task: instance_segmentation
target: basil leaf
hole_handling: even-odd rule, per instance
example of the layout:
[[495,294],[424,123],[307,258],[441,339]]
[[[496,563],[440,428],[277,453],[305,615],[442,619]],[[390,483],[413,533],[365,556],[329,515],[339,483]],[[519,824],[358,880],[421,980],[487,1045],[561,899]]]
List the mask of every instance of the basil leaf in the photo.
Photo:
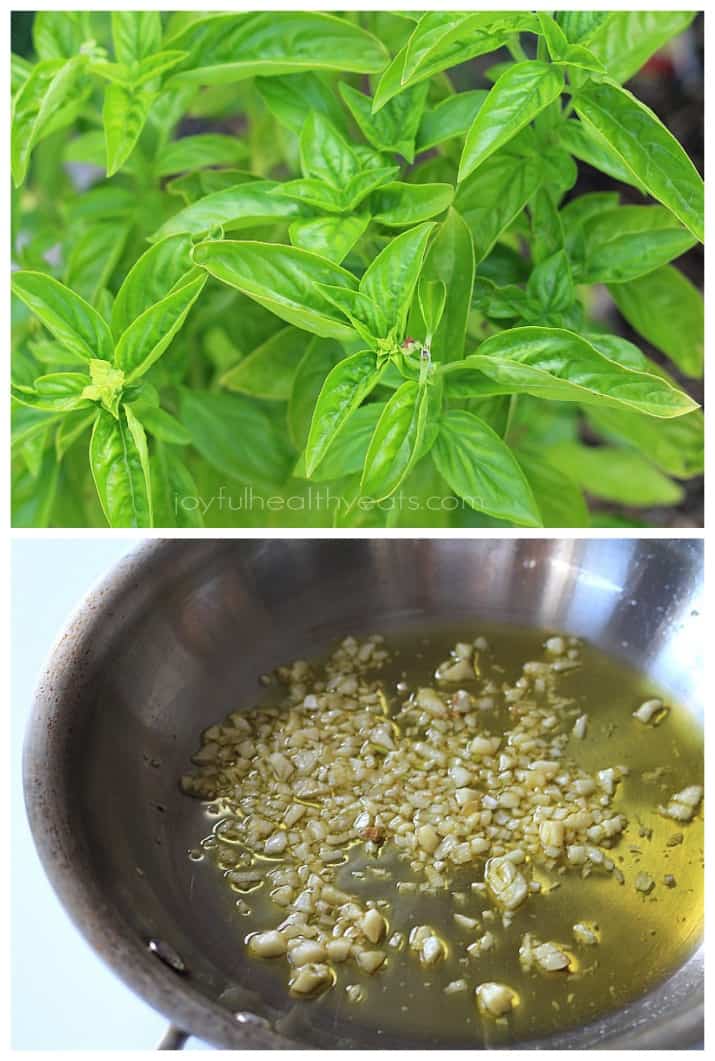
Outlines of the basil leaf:
[[89,381],[89,377],[85,373],[63,372],[57,372],[39,376],[35,379],[32,391],[28,391],[18,388],[12,392],[15,399],[34,408],[50,412],[67,412],[88,407],[92,403],[82,398],[83,392]]
[[108,178],[118,171],[129,157],[134,149],[146,121],[153,96],[145,89],[134,90],[117,83],[111,83],[106,87],[103,112],[107,173]]
[[151,247],[140,256],[126,276],[115,298],[112,309],[112,329],[115,337],[119,337],[140,315],[171,292],[176,287],[188,282],[193,265],[191,254],[193,244],[189,237],[180,235],[165,239]]
[[307,115],[312,111],[322,113],[343,135],[348,132],[346,116],[333,92],[318,74],[311,73],[298,73],[285,76],[259,77],[255,79],[255,85],[260,95],[275,118],[299,137]]
[[439,325],[432,337],[430,352],[435,361],[455,361],[463,356],[468,321],[470,312],[475,270],[474,252],[470,232],[464,220],[456,210],[450,209],[446,219],[440,224],[426,257],[422,273],[423,280],[441,283],[446,291],[446,301]]
[[399,167],[389,166],[369,169],[357,174],[349,183],[343,192],[343,209],[348,210],[355,210],[367,196],[383,186],[388,185],[399,172]]
[[585,246],[585,260],[579,279],[583,283],[622,283],[651,272],[682,254],[697,242],[689,231],[678,223],[670,212],[661,207],[625,206],[602,213],[586,222],[583,227]]
[[361,406],[352,413],[344,429],[337,436],[329,447],[318,468],[314,470],[311,478],[315,482],[333,481],[361,473],[370,443],[379,419],[385,407],[385,403],[371,402]]
[[349,320],[357,335],[372,348],[377,349],[381,338],[386,338],[390,330],[388,323],[380,307],[371,299],[361,292],[317,283],[316,289]]
[[525,158],[507,151],[502,151],[493,155],[459,186],[454,203],[456,209],[463,218],[472,233],[477,264],[487,257],[502,233],[508,229],[534,195],[542,180],[542,171],[537,158]]
[[609,75],[618,82],[625,82],[642,68],[649,58],[662,48],[672,37],[684,31],[694,19],[694,11],[613,11],[601,13],[601,18],[585,35],[584,41],[593,53],[604,65]]
[[423,271],[418,288],[418,300],[419,308],[424,324],[426,335],[431,338],[439,327],[444,313],[447,293],[445,283],[440,280],[429,280]]
[[126,404],[140,421],[144,428],[157,439],[173,445],[188,445],[191,441],[191,435],[176,418],[165,410],[144,400],[136,400]]
[[591,407],[586,410],[588,420],[595,430],[608,439],[631,444],[659,468],[668,474],[681,478],[689,478],[702,473],[704,469],[704,418],[700,410],[665,422],[652,419],[630,411]]
[[345,352],[335,340],[325,340],[316,337],[311,339],[307,349],[297,368],[288,405],[287,416],[289,435],[296,449],[301,450],[305,447],[315,404],[325,379],[332,368],[345,357]]
[[547,315],[565,311],[574,303],[575,292],[568,255],[562,249],[533,268],[527,286],[527,296],[537,303],[542,314]]
[[460,162],[458,181],[463,181],[491,155],[510,140],[546,107],[559,97],[564,87],[563,73],[551,64],[530,60],[514,64],[499,77],[479,111],[466,136]]
[[373,109],[377,112],[391,99],[406,88],[433,76],[448,68],[496,49],[506,43],[511,34],[523,30],[538,31],[538,23],[534,15],[526,12],[491,11],[487,12],[447,12],[433,11],[421,16],[409,40],[383,72],[375,92]]
[[580,118],[594,128],[648,192],[665,206],[702,242],[704,237],[704,195],[702,179],[681,146],[653,112],[626,90],[607,82],[588,82],[573,96],[573,104]]
[[414,185],[401,182],[394,182],[384,186],[371,196],[370,207],[375,221],[388,227],[407,227],[426,220],[444,212],[451,204],[454,193],[452,186],[447,184],[422,184]]
[[160,49],[162,36],[161,17],[158,11],[112,11],[111,18],[112,39],[116,58],[120,62],[128,64],[141,60]]
[[242,227],[251,227],[267,224],[272,224],[281,219],[295,219],[305,213],[301,207],[287,198],[271,194],[279,185],[272,181],[249,181],[209,194],[181,210],[162,225],[150,238],[154,241],[180,233],[186,233],[196,237],[207,235],[218,227],[235,230]]
[[78,53],[84,39],[84,27],[85,13],[45,10],[36,12],[32,27],[32,40],[35,53],[40,60],[57,59],[70,59]]
[[433,451],[433,459],[437,468],[453,492],[478,511],[523,526],[543,526],[532,491],[522,470],[511,450],[496,433],[474,414],[464,410],[451,410],[443,417]]
[[191,436],[193,445],[205,460],[223,474],[246,483],[271,488],[282,485],[289,476],[293,460],[293,455],[279,427],[261,406],[253,400],[238,394],[219,393],[181,388],[179,396],[181,421]]
[[380,71],[388,58],[386,51],[377,39],[359,27],[334,15],[312,12],[284,11],[278,20],[274,13],[265,11],[214,15],[196,22],[171,38],[171,46],[185,49],[191,53],[186,66],[178,75],[182,80],[206,84],[231,83],[255,76],[282,75],[305,71],[337,70],[368,74]]
[[286,327],[277,332],[221,377],[218,383],[223,387],[261,398],[281,401],[288,400],[292,392],[293,380],[298,365],[310,342],[308,333],[293,327]]
[[350,356],[338,363],[329,373],[322,386],[315,405],[305,450],[306,475],[310,478],[352,413],[357,409],[378,383],[384,369],[382,365],[378,366],[376,354],[371,351],[363,351]]
[[222,282],[237,288],[287,322],[324,337],[351,339],[354,333],[327,299],[321,294],[315,285],[322,283],[353,290],[358,286],[353,275],[326,259],[298,248],[266,243],[230,241],[215,241],[199,244],[194,251],[194,262]]
[[112,360],[113,342],[109,327],[96,310],[75,293],[48,275],[32,271],[19,271],[12,274],[11,280],[12,290],[51,333],[61,343],[72,353],[86,360],[96,358]]
[[399,153],[411,164],[415,155],[415,141],[425,105],[428,89],[426,82],[406,90],[391,100],[375,114],[371,113],[373,100],[344,82],[340,82],[339,90],[343,99],[364,136],[378,151]]
[[145,309],[122,333],[118,340],[115,352],[115,362],[125,373],[128,384],[142,375],[159,359],[183,324],[189,311],[205,285],[206,277],[202,275],[175,289],[158,302]]
[[89,412],[81,411],[64,416],[56,431],[55,438],[55,451],[57,462],[61,461],[66,453],[77,440],[93,425],[97,415],[97,409],[93,407]]
[[385,499],[395,492],[414,464],[420,451],[425,429],[429,396],[428,388],[407,380],[397,390],[385,406],[376,427],[367,452],[361,483],[361,493],[378,501]]
[[359,290],[379,306],[388,323],[397,335],[403,335],[407,315],[420,272],[429,237],[434,227],[433,223],[427,222],[413,228],[394,238],[369,266],[360,281]]
[[12,475],[12,527],[44,528],[49,526],[56,499],[60,468],[52,449],[48,448],[44,453],[38,474],[34,477],[31,471],[24,468]]
[[125,406],[117,419],[103,408],[99,409],[90,441],[89,457],[92,474],[104,514],[110,527],[147,528],[152,526],[152,510],[146,441],[141,426],[132,413]]
[[236,137],[219,134],[206,133],[181,138],[164,146],[156,158],[154,165],[154,171],[157,176],[165,176],[216,165],[229,166],[235,165],[245,160],[249,154],[247,145]]
[[358,172],[360,168],[357,158],[345,139],[335,126],[320,112],[313,111],[306,117],[300,140],[301,167],[305,177],[323,181],[337,190],[342,190]]
[[699,378],[703,375],[704,343],[704,307],[702,295],[677,268],[667,265],[646,275],[625,283],[610,285],[609,291],[619,310],[631,326],[654,346],[661,350],[688,376]]
[[640,191],[644,190],[640,181],[622,161],[618,154],[611,150],[606,142],[599,137],[595,129],[574,118],[560,124],[558,131],[560,142],[575,157],[614,179],[635,187]]
[[555,13],[555,18],[570,43],[576,43],[590,41],[600,25],[612,17],[613,12],[607,11],[589,11],[576,10],[572,11],[560,11]]
[[289,228],[290,241],[294,246],[309,250],[339,265],[363,235],[370,221],[369,215],[365,213],[351,216],[339,216],[308,219],[294,221]]
[[94,225],[86,230],[73,245],[68,257],[65,278],[65,284],[92,305],[96,305],[101,289],[106,287],[124,249],[128,234],[126,228],[118,226],[115,222]]
[[158,52],[139,61],[131,81],[134,87],[138,88],[149,82],[156,80],[169,70],[173,68],[186,58],[187,53],[182,51],[164,51]]
[[488,95],[486,90],[473,90],[459,93],[449,96],[424,113],[417,136],[416,148],[419,153],[427,151],[451,139],[464,136],[471,125]]
[[80,79],[85,67],[85,60],[82,55],[69,60],[50,59],[37,63],[13,100],[11,131],[11,168],[13,181],[16,187],[24,181],[32,152],[35,146],[52,132],[73,122],[86,98],[87,90],[81,86]]
[[202,500],[196,483],[185,464],[178,456],[175,450],[158,442],[155,446],[153,461],[156,474],[152,477],[154,520],[155,527],[170,528],[203,528],[204,522],[201,511]]
[[590,526],[589,512],[581,488],[567,475],[544,459],[544,455],[518,449],[516,455],[530,485],[543,521],[544,526],[555,528],[581,528]]
[[687,395],[659,376],[625,367],[600,353],[596,346],[584,338],[564,329],[540,327],[517,328],[492,336],[480,345],[478,354],[468,357],[465,363],[515,393],[524,392],[541,398],[630,408],[652,416],[666,418],[683,415],[697,406]]
[[548,450],[548,460],[593,496],[631,506],[669,505],[678,504],[683,498],[683,489],[662,474],[654,465],[634,451],[610,446],[590,447],[575,442],[558,444]]

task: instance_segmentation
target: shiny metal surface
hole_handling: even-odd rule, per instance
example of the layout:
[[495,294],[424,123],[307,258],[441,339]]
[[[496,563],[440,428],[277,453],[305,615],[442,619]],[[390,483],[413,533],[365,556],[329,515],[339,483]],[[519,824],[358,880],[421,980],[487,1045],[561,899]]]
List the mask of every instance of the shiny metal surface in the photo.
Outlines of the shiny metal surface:
[[[131,987],[181,1028],[221,1047],[257,1048],[440,1045],[378,1039],[367,1027],[360,1041],[346,1042],[335,1028],[309,1028],[304,1007],[272,996],[254,965],[247,967],[225,927],[226,899],[185,857],[203,823],[201,806],[178,793],[177,778],[186,768],[199,731],[229,711],[258,699],[256,676],[291,657],[320,654],[340,633],[402,630],[425,622],[457,624],[463,617],[567,630],[636,665],[702,718],[702,545],[700,541],[626,540],[392,540],[289,540],[156,542],[139,549],[85,600],[59,642],[39,686],[27,734],[24,769],[29,820],[46,871],[72,917],[97,951]],[[702,947],[671,979],[640,1001],[591,1025],[527,1047],[676,1048],[695,1044],[703,1035],[703,960]]]

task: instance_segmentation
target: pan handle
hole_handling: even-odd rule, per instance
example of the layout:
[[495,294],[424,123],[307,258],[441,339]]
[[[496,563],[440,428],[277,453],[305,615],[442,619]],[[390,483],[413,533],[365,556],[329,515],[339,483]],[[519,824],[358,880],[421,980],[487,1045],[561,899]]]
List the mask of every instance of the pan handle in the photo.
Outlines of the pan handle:
[[182,1050],[189,1038],[189,1033],[183,1031],[173,1025],[170,1025],[162,1038],[156,1046],[156,1050]]

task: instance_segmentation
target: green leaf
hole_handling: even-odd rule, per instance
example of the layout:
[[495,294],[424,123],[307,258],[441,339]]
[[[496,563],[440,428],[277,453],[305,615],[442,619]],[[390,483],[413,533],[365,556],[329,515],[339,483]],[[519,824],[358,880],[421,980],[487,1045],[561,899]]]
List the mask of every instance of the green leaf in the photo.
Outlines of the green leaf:
[[49,526],[56,497],[60,468],[52,449],[48,448],[44,453],[38,474],[34,477],[31,471],[24,469],[12,476],[12,527],[43,528]]
[[390,327],[380,306],[362,292],[318,283],[317,288],[350,322],[358,336],[363,339],[371,348],[378,349],[381,339],[388,337]]
[[558,528],[581,528],[590,526],[589,512],[581,489],[572,479],[547,461],[542,454],[518,449],[516,453],[517,459],[529,482],[545,527]]
[[257,402],[238,394],[182,389],[180,393],[180,415],[182,423],[190,433],[194,447],[209,464],[228,477],[260,487],[271,488],[282,485],[289,476],[294,457],[284,438],[285,433]]
[[90,412],[80,411],[64,416],[56,431],[55,438],[55,448],[56,458],[58,462],[62,460],[64,456],[74,443],[93,425],[97,415],[97,410],[93,407]]
[[399,166],[388,166],[369,169],[357,174],[348,184],[343,194],[342,210],[355,210],[363,201],[369,195],[378,189],[390,183],[399,173]]
[[35,52],[39,60],[64,59],[71,59],[78,53],[84,39],[83,20],[85,14],[75,12],[45,10],[36,12],[32,25],[32,39]]
[[288,400],[292,392],[293,380],[299,363],[311,340],[309,333],[290,326],[282,329],[268,339],[219,379],[219,384],[226,388],[261,398],[281,401]]
[[397,390],[385,406],[372,436],[366,457],[361,483],[361,492],[377,501],[385,499],[395,492],[413,466],[420,451],[425,429],[429,396],[427,387],[422,387],[416,382],[406,381]]
[[112,37],[115,55],[119,62],[130,64],[143,59],[160,49],[162,36],[161,17],[158,11],[112,11],[111,16]]
[[521,526],[543,526],[532,491],[522,470],[510,449],[497,434],[475,415],[465,410],[451,410],[443,418],[433,452],[433,459],[437,468],[453,492],[473,508],[496,518],[507,520]]
[[447,292],[445,283],[440,280],[430,280],[423,274],[418,287],[418,302],[425,328],[426,335],[431,338],[437,330],[442,319],[445,307]]
[[287,416],[289,435],[296,449],[302,450],[306,443],[315,404],[326,377],[330,371],[346,355],[343,349],[335,340],[326,340],[315,337],[310,340],[308,347],[297,368],[288,405]]
[[538,23],[534,15],[527,12],[492,11],[484,12],[449,12],[433,11],[422,15],[408,41],[383,72],[374,95],[373,108],[377,112],[391,99],[411,85],[418,83],[460,63],[495,50],[507,43],[511,35],[522,30],[538,31]]
[[389,57],[378,39],[357,26],[334,15],[312,12],[284,11],[278,20],[273,11],[213,15],[192,24],[164,43],[190,52],[190,59],[179,75],[182,79],[203,84],[229,83],[256,76],[279,75],[308,71],[335,70],[367,74],[380,71]]
[[347,121],[343,110],[333,92],[318,74],[311,73],[298,73],[285,76],[265,77],[256,78],[255,85],[260,95],[275,118],[299,137],[307,116],[312,111],[317,111],[330,120],[343,134],[347,133]]
[[128,384],[143,374],[160,358],[182,326],[189,311],[205,285],[206,276],[200,275],[188,283],[174,289],[162,299],[142,312],[119,337],[115,352],[116,364],[125,372]]
[[415,160],[415,141],[426,101],[429,86],[425,83],[406,90],[391,100],[376,114],[372,113],[373,99],[342,81],[338,86],[342,97],[365,138],[379,151],[401,154],[410,164]]
[[186,53],[182,51],[161,51],[145,58],[138,63],[137,71],[131,79],[133,86],[137,88],[151,82],[155,81],[186,58]]
[[112,309],[112,330],[116,339],[145,311],[164,298],[175,288],[188,282],[193,265],[191,254],[193,247],[192,241],[188,236],[178,235],[165,239],[146,250],[136,261],[126,276],[115,298]]
[[696,407],[696,403],[662,377],[627,368],[603,355],[592,343],[572,332],[560,328],[524,327],[511,329],[486,339],[479,347],[479,353],[466,359],[465,365],[477,369],[497,384],[516,393],[525,392],[541,398],[630,408],[652,416],[666,418],[683,415]]
[[[343,479],[347,476],[359,475],[362,471],[369,444],[380,416],[385,407],[384,403],[370,402],[353,411],[345,427],[334,440],[317,469],[313,471],[312,478],[313,482],[325,482]],[[304,461],[302,457],[294,471],[294,477],[304,477]]]
[[87,373],[63,372],[56,372],[39,376],[35,379],[32,393],[17,389],[12,394],[17,400],[32,407],[50,412],[67,412],[88,407],[90,403],[83,399],[83,392],[88,382]]
[[597,133],[595,129],[574,118],[560,124],[558,128],[559,139],[563,146],[577,158],[614,179],[633,186],[642,191],[644,187],[634,174],[622,161],[618,154],[611,150],[608,145]]
[[666,473],[681,478],[689,478],[702,473],[704,469],[704,418],[700,409],[663,423],[630,411],[590,407],[587,411],[588,420],[593,428],[608,439],[627,443],[635,447],[650,461]]
[[112,360],[113,342],[109,327],[96,310],[75,293],[48,275],[32,271],[18,271],[11,275],[12,290],[51,333],[60,342],[72,353],[86,359],[97,358]]
[[126,404],[141,422],[146,431],[161,441],[174,445],[186,445],[191,443],[191,436],[184,426],[172,415],[160,407],[140,399]]
[[556,12],[555,19],[561,27],[570,43],[577,43],[589,41],[601,24],[612,17],[613,12],[607,11],[594,11],[572,10]]
[[350,356],[337,363],[325,379],[315,405],[305,450],[306,476],[311,477],[336,437],[352,414],[378,383],[384,369],[384,365],[379,365],[374,351],[364,351]]
[[634,451],[610,446],[590,447],[575,442],[561,444],[551,447],[548,452],[548,460],[594,497],[630,506],[671,505],[678,504],[683,498],[683,489],[662,474],[655,466]]
[[203,500],[200,495],[198,487],[187,467],[177,454],[175,449],[158,442],[155,446],[152,458],[155,472],[152,478],[154,521],[155,527],[174,528],[202,528],[204,524],[201,508]]
[[607,82],[598,83],[588,81],[573,97],[574,106],[582,121],[593,127],[647,191],[669,209],[702,242],[704,235],[704,193],[702,179],[682,147],[652,111],[626,90]]
[[87,89],[80,83],[85,64],[84,56],[78,56],[70,60],[50,59],[37,63],[13,100],[11,132],[11,167],[14,184],[18,187],[24,181],[32,152],[35,146],[52,132],[69,124],[74,121],[88,93]]
[[152,526],[152,508],[146,442],[141,426],[131,412],[125,408],[117,419],[103,408],[99,410],[91,438],[89,453],[92,474],[102,507],[109,526],[113,528],[147,528]]
[[440,225],[427,254],[422,272],[423,282],[436,282],[442,285],[446,291],[445,307],[439,325],[432,336],[431,349],[432,358],[437,361],[459,360],[463,355],[474,284],[475,262],[471,236],[466,223],[456,210],[450,209],[447,218]]
[[354,333],[330,303],[316,288],[316,284],[322,283],[353,290],[358,286],[352,274],[324,258],[298,248],[267,243],[230,241],[210,241],[198,245],[194,251],[194,262],[220,281],[238,289],[289,323],[328,338],[351,339]]
[[538,61],[528,61],[514,64],[499,77],[479,111],[466,136],[461,158],[458,181],[462,181],[481,165],[486,159],[509,141],[545,108],[560,96],[564,86],[563,73],[552,65]]
[[527,284],[527,296],[537,303],[542,313],[547,315],[565,311],[574,303],[575,291],[568,257],[564,250],[559,250],[534,268]]
[[112,222],[90,226],[74,243],[68,257],[65,278],[66,284],[89,303],[95,305],[101,289],[107,286],[110,278],[122,254],[128,235],[127,229]]
[[150,238],[154,241],[180,233],[186,233],[195,237],[206,236],[218,227],[234,230],[243,227],[253,227],[265,224],[272,224],[280,220],[292,220],[303,215],[304,211],[299,205],[287,198],[270,194],[280,186],[274,181],[249,181],[207,195],[181,210],[162,225]]
[[408,230],[393,239],[370,264],[360,281],[359,290],[379,306],[389,325],[399,337],[404,334],[407,314],[419,276],[428,241],[434,227],[433,223],[427,222]]
[[609,287],[610,293],[623,316],[638,333],[663,352],[688,376],[699,378],[703,375],[704,341],[704,307],[702,295],[677,268],[667,265],[628,283],[614,284]]
[[341,263],[365,232],[370,220],[370,216],[366,213],[349,216],[333,216],[293,221],[289,228],[290,241],[294,246],[309,250],[337,264]]
[[407,227],[429,219],[447,210],[451,204],[454,193],[452,186],[447,184],[411,184],[400,182],[394,182],[384,186],[373,194],[370,201],[370,208],[375,221],[388,227]]
[[424,113],[417,136],[416,149],[418,153],[427,151],[451,139],[464,136],[476,117],[488,95],[486,90],[475,90],[455,94],[447,97],[435,106]]
[[163,147],[155,160],[154,169],[157,176],[165,176],[216,165],[233,166],[245,160],[248,156],[249,152],[246,144],[238,138],[221,134],[205,133],[174,140]]
[[112,83],[106,86],[103,113],[107,167],[107,177],[111,176],[119,170],[132,153],[144,126],[153,97],[150,93],[143,89],[134,90],[117,83]]
[[345,139],[329,119],[319,112],[313,111],[306,117],[300,140],[301,167],[305,177],[323,181],[339,191],[343,190],[360,169],[359,162]]
[[584,34],[583,41],[604,65],[609,75],[615,80],[621,82],[626,81],[641,69],[643,65],[673,37],[684,31],[694,19],[694,11],[625,11],[600,12],[601,18]]
[[585,260],[579,279],[582,283],[622,283],[651,272],[678,257],[695,244],[695,240],[689,231],[678,223],[670,212],[661,207],[626,206],[616,208],[596,216],[584,223]]
[[508,229],[534,195],[542,180],[542,171],[537,158],[525,158],[507,151],[502,151],[493,155],[458,187],[454,205],[472,233],[477,265],[486,258],[503,232]]

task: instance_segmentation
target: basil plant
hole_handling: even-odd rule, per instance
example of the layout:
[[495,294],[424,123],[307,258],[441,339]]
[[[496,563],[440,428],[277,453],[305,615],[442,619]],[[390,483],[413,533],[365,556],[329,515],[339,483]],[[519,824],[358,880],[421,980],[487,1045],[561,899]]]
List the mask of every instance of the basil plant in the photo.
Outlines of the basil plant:
[[[703,182],[673,133],[624,84],[694,17],[687,12],[284,12],[197,13],[41,11],[32,25],[33,59],[13,55],[12,174],[14,184],[12,422],[14,523],[18,526],[581,527],[624,524],[638,506],[667,515],[703,466],[703,416],[682,381],[703,374],[702,296],[673,261],[703,240]],[[580,194],[578,177],[596,169],[606,190]],[[608,322],[664,354],[657,360],[608,327]],[[457,91],[475,65],[474,87]]]

